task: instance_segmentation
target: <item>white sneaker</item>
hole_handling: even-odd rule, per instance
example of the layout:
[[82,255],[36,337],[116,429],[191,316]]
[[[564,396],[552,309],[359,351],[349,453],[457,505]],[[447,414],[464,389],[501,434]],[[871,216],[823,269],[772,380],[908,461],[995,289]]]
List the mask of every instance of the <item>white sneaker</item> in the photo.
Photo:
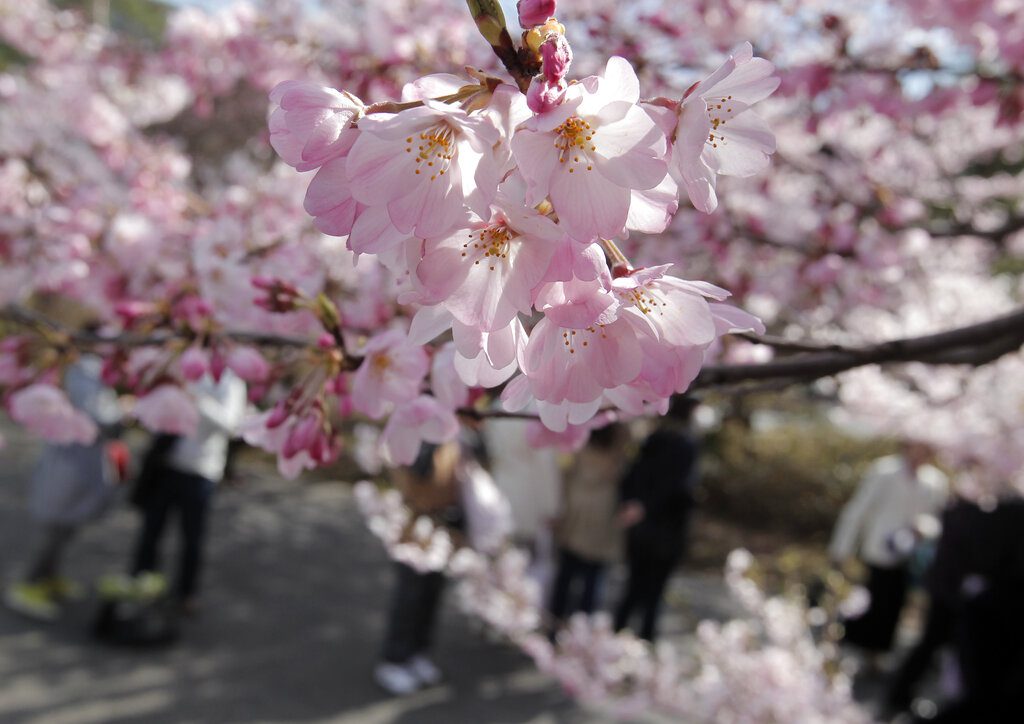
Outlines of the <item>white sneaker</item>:
[[415,656],[408,662],[407,667],[423,686],[435,686],[440,683],[443,677],[441,670],[429,659],[424,655],[420,654]]
[[390,663],[381,663],[375,668],[374,675],[376,683],[392,695],[401,696],[413,693],[420,688],[420,680],[413,672],[410,666]]

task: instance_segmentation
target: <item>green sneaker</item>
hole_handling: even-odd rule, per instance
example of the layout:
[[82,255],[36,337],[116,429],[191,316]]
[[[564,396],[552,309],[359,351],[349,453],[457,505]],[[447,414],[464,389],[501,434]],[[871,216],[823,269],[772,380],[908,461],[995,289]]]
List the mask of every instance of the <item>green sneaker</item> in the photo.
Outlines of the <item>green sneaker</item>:
[[167,580],[162,574],[154,572],[144,572],[135,577],[134,582],[134,597],[141,600],[153,600],[165,594],[168,588]]
[[57,619],[60,613],[60,607],[53,599],[50,589],[46,584],[21,582],[11,585],[5,593],[4,602],[11,610],[38,621],[51,622]]
[[57,576],[43,582],[49,589],[53,597],[57,600],[69,600],[74,601],[81,600],[84,596],[84,591],[82,586],[74,580],[61,576]]
[[96,584],[96,589],[99,596],[105,600],[120,600],[132,598],[134,594],[134,579],[128,576],[121,574],[108,574],[99,578]]

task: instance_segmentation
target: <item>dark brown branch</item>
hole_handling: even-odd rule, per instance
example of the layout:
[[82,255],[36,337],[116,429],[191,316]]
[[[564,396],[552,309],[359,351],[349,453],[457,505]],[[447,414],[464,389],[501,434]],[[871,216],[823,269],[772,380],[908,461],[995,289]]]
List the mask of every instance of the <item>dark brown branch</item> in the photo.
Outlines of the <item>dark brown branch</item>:
[[[795,341],[773,336],[738,335],[747,340],[797,354],[758,364],[705,366],[690,390],[760,381],[779,381],[778,387],[815,380],[866,365],[917,362],[936,365],[983,365],[1024,347],[1024,307],[991,320],[934,334],[860,346],[847,346],[809,341]],[[90,347],[125,347],[158,346],[185,337],[171,333],[145,336],[128,334],[107,336],[87,332],[66,330],[59,323],[36,312],[12,305],[4,309],[0,317],[21,325],[30,326],[66,340],[68,344]],[[217,335],[235,341],[266,346],[299,348],[313,346],[310,340],[244,332],[224,331]],[[532,414],[464,409],[459,413],[474,419],[490,417],[533,418]],[[357,366],[361,360],[351,357],[349,369]]]
[[738,365],[707,365],[690,389],[732,384],[753,380],[790,379],[794,382],[810,381],[866,365],[917,361],[932,364],[952,364],[983,365],[1024,346],[1024,308],[981,323],[924,336],[900,339],[858,347],[843,347],[803,353],[765,363]]
[[[15,305],[9,305],[0,312],[0,318],[19,325],[37,328],[66,339],[68,343],[89,348],[110,346],[124,348],[131,348],[161,346],[176,340],[189,339],[187,335],[170,332],[155,334],[136,334],[127,332],[114,335],[106,335],[85,330],[70,330],[54,320],[36,311]],[[242,331],[219,331],[216,336],[242,343],[278,347],[302,348],[313,346],[314,340]]]

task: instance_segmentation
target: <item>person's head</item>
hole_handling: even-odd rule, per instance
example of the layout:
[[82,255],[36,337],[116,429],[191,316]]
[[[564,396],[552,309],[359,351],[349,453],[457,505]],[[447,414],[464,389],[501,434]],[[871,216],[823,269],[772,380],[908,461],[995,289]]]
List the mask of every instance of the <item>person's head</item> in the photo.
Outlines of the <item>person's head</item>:
[[665,418],[665,422],[673,422],[677,423],[690,424],[694,413],[701,403],[695,397],[675,395],[671,400],[669,410]]
[[928,444],[918,440],[906,439],[902,442],[901,449],[902,455],[911,469],[916,469],[932,461],[934,456],[934,452]]
[[438,445],[431,443],[424,443],[421,447],[417,458],[410,467],[410,470],[415,477],[424,482],[437,483],[447,483],[454,479],[460,456],[460,448],[457,442],[452,441]]
[[618,422],[613,422],[609,424],[591,431],[588,444],[597,449],[606,451],[614,449],[619,445],[624,435],[624,426]]

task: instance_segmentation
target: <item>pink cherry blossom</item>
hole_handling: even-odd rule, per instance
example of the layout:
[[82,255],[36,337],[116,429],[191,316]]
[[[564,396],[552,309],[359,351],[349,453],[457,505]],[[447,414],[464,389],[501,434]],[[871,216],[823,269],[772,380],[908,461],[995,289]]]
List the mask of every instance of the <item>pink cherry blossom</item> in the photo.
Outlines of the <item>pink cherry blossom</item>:
[[194,400],[185,390],[174,385],[165,384],[157,387],[137,400],[132,413],[149,431],[189,436],[195,434],[199,421],[199,413]]
[[499,171],[493,149],[499,138],[498,130],[488,115],[473,114],[449,105],[427,100],[423,106],[402,111],[396,114],[375,114],[360,121],[360,134],[348,156],[347,176],[355,199],[368,206],[386,206],[391,222],[399,231],[427,238],[448,233],[464,214],[466,205],[485,220],[497,189]]
[[51,442],[59,444],[91,444],[98,434],[98,428],[90,417],[74,408],[63,391],[53,385],[37,383],[23,388],[13,393],[8,400],[8,410],[12,419],[33,433]]
[[[612,288],[620,303],[620,314],[629,314],[649,325],[657,338],[669,346],[678,347],[694,347],[710,344],[716,337],[715,323],[707,301],[699,288],[693,284],[665,274],[671,264],[632,271],[612,281]],[[724,290],[716,290],[722,295],[729,294]]]
[[685,187],[694,207],[706,213],[714,211],[718,203],[715,187],[717,175],[751,176],[763,171],[775,149],[775,137],[765,122],[748,108],[772,93],[779,86],[779,79],[773,75],[775,66],[761,58],[754,58],[751,43],[743,43],[733,51],[728,60],[709,76],[691,88],[677,106],[677,125],[669,134],[673,142],[671,157],[671,170],[677,181]]
[[355,409],[375,419],[383,417],[391,405],[409,401],[417,396],[422,382],[429,368],[429,359],[423,348],[409,344],[405,334],[398,330],[389,330],[372,337],[363,350],[364,360],[352,378],[351,399]]
[[512,139],[512,148],[520,168],[528,184],[531,203],[538,203],[549,196],[562,225],[572,237],[581,241],[589,241],[599,236],[609,238],[621,234],[628,217],[632,190],[655,188],[667,173],[665,136],[648,114],[639,105],[639,83],[630,63],[616,56],[609,59],[603,76],[589,78],[569,88],[566,95],[573,94],[560,107],[528,122]]
[[314,218],[314,224],[321,232],[334,236],[346,236],[352,231],[361,207],[352,195],[347,173],[348,159],[344,156],[327,160],[318,171],[309,185],[304,201],[304,210]]
[[322,166],[331,159],[345,154],[353,141],[356,133],[351,126],[362,116],[365,107],[359,99],[348,93],[302,81],[284,81],[271,90],[270,99],[276,106],[270,117],[270,143],[285,162],[302,172]]
[[558,225],[522,203],[522,194],[508,189],[506,184],[492,208],[490,222],[477,221],[451,235],[426,244],[426,251],[416,270],[416,276],[425,289],[427,303],[441,303],[461,323],[488,331],[506,327],[517,313],[530,314],[533,288],[542,280],[562,235]]
[[381,446],[392,463],[396,465],[409,465],[415,460],[422,442],[441,443],[454,439],[458,433],[459,425],[454,413],[431,396],[420,396],[397,407],[385,426],[380,439]]

